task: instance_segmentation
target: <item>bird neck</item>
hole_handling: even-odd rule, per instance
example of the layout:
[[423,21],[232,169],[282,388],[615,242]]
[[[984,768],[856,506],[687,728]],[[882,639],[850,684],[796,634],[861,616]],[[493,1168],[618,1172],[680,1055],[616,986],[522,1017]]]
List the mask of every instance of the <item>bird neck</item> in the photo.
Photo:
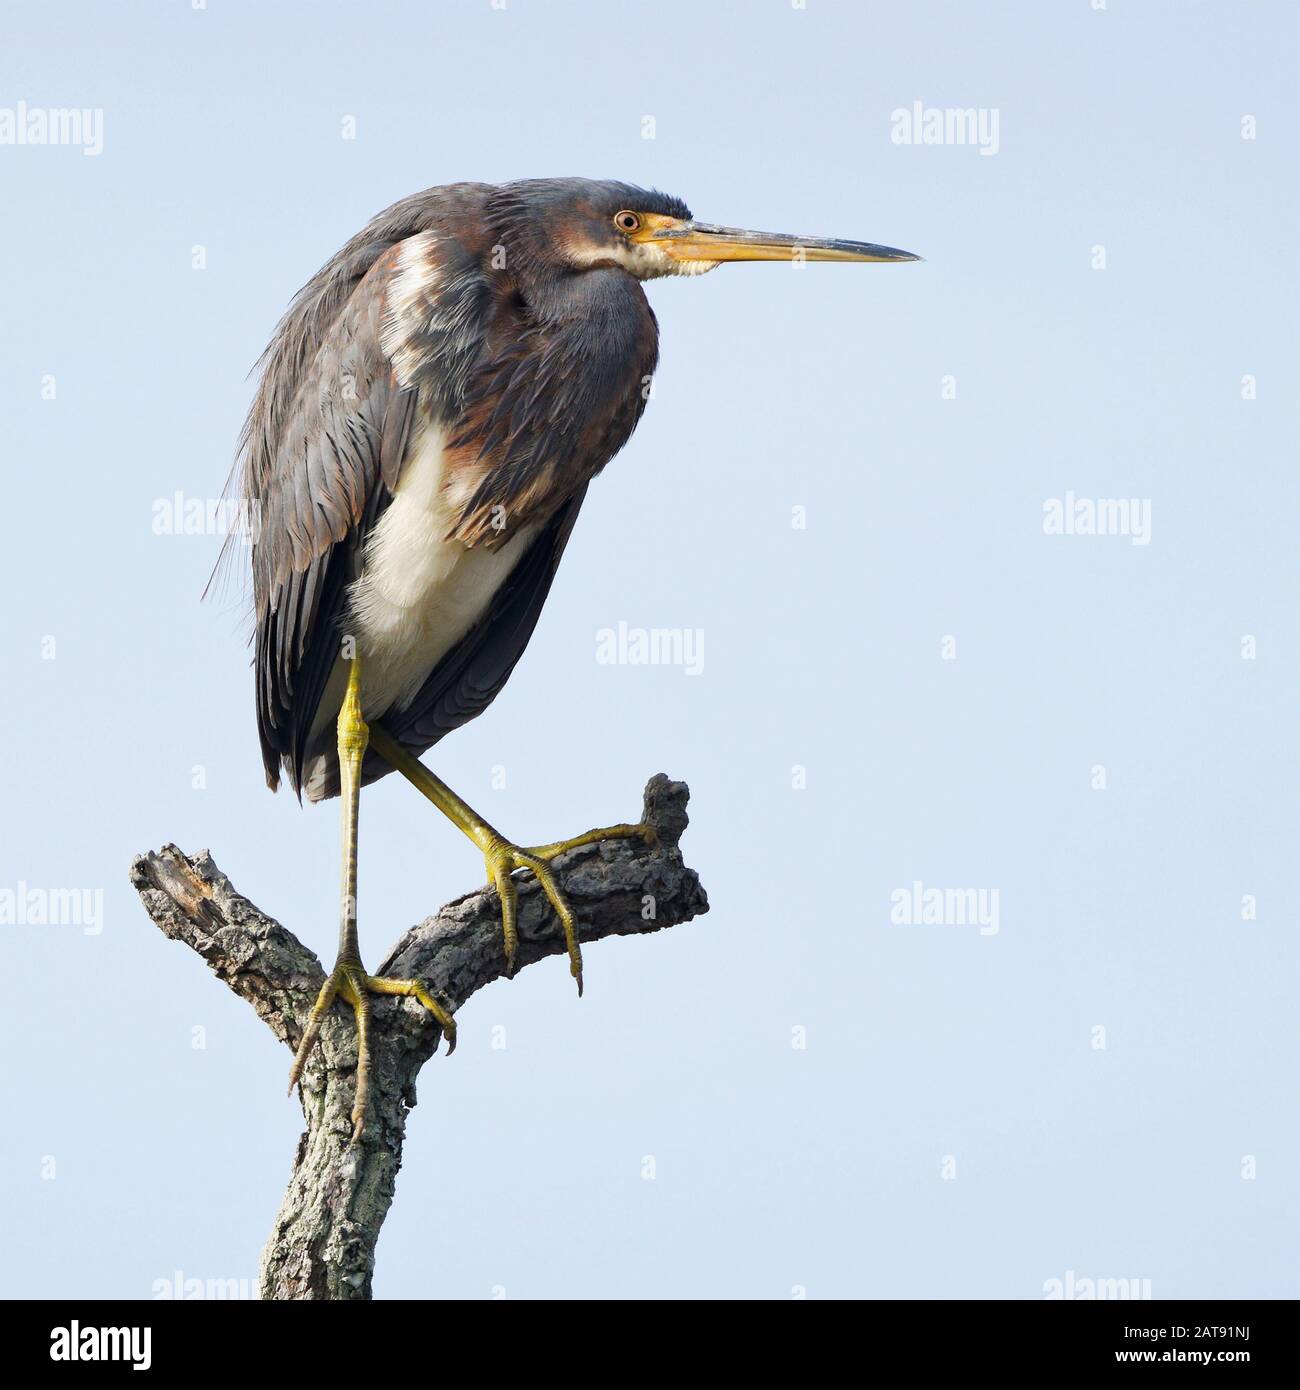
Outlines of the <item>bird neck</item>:
[[571,361],[583,364],[589,388],[604,389],[619,395],[631,384],[641,385],[642,378],[653,371],[658,355],[658,324],[639,282],[619,269],[593,269],[552,279],[533,309],[538,319],[547,325],[553,348],[560,348]]

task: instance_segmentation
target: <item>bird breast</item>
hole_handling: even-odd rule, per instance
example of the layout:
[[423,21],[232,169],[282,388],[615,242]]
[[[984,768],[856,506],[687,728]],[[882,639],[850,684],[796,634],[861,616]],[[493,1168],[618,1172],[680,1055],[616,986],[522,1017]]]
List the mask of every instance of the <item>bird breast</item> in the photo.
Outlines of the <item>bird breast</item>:
[[364,545],[362,572],[350,587],[350,631],[355,634],[363,661],[362,704],[368,719],[409,705],[437,664],[486,612],[492,599],[538,531],[538,524],[524,525],[496,547],[469,546],[448,536],[455,524],[455,500],[448,497],[444,429],[427,418],[416,428],[393,496]]

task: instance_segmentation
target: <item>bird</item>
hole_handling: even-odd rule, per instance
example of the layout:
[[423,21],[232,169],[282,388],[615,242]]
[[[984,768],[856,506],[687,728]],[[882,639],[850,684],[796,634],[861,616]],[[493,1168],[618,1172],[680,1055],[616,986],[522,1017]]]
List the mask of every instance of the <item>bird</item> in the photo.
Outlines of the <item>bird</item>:
[[551,866],[563,851],[605,839],[654,838],[647,825],[619,824],[544,845],[517,846],[457,795],[422,761],[429,748],[489,708],[530,641],[591,481],[628,442],[645,408],[658,358],[658,324],[642,286],[662,276],[696,276],[732,262],[907,262],[922,258],[896,248],[854,241],[755,232],[697,221],[681,199],[618,181],[537,177],[503,184],[455,183],[428,189],[391,205],[341,248],[294,297],[257,364],[258,381],[236,452],[235,478],[244,514],[253,517],[251,560],[256,721],[267,785],[274,791],[284,779],[308,803],[341,798],[342,874],[338,954],[304,1027],[288,1079],[291,1095],[332,1005],[340,999],[354,1010],[357,1048],[351,1144],[363,1137],[369,1095],[371,998],[410,996],[427,1009],[453,1050],[457,1028],[449,1010],[418,980],[371,976],[362,965],[357,926],[358,820],[362,787],[396,770],[477,846],[500,902],[505,971],[512,974],[518,953],[515,873],[534,874],[559,919],[579,996],[583,980],[577,921]]

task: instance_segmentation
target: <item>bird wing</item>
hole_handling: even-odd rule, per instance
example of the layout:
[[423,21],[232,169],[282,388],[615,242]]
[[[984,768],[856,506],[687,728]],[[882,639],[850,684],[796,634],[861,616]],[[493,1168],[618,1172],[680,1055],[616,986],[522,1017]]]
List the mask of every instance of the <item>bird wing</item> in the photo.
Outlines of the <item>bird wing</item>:
[[295,786],[300,786],[305,744],[330,673],[339,654],[339,623],[347,583],[356,575],[362,539],[387,504],[395,487],[414,411],[416,392],[399,386],[381,344],[389,268],[382,256],[339,310],[301,378],[295,397],[268,449],[268,464],[260,478],[247,477],[245,487],[255,491],[256,536],[253,557],[257,720],[268,784],[276,787],[282,760]]
[[[450,445],[444,462],[461,511],[448,539],[489,548],[504,541],[492,519],[505,515],[512,529],[534,521],[540,528],[476,624],[441,658],[411,703],[384,716],[390,731],[417,754],[482,711],[498,693],[530,639],[590,479],[626,441],[645,405],[644,386],[658,347],[654,319],[639,287],[626,276],[591,272],[569,290],[574,302],[560,324],[513,334],[493,322],[503,311],[487,280],[465,211],[482,192],[469,185],[394,207],[351,243],[306,287],[277,331],[244,436],[243,487],[258,528],[253,554],[257,718],[268,784],[277,787],[282,764],[296,789],[317,800],[338,790],[332,743],[316,725],[336,665],[349,584],[358,577],[365,541],[397,488],[417,410],[447,428]],[[362,776],[371,781],[388,769],[369,760]]]
[[[282,763],[296,789],[315,800],[337,793],[337,766],[331,742],[316,731],[318,713],[337,662],[348,587],[360,571],[365,541],[397,489],[417,410],[458,426],[472,400],[473,370],[484,351],[491,297],[476,257],[453,238],[425,230],[382,249],[326,324],[304,328],[287,320],[273,346],[246,443],[245,487],[259,525],[253,553],[257,719],[268,784],[277,786]],[[386,719],[391,732],[418,753],[485,709],[502,687],[531,637],[586,489],[577,486],[561,505],[549,507],[543,526],[493,597],[485,615],[444,655],[410,705]],[[371,757],[362,774],[370,782],[389,769]],[[293,353],[299,357],[291,406],[281,403],[294,376]]]

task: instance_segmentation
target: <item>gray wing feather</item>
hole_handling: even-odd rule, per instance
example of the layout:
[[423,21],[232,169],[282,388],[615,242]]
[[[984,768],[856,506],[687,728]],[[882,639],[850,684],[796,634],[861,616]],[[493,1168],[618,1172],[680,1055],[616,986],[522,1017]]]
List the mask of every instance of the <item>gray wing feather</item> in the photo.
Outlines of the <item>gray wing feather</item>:
[[296,789],[301,786],[306,740],[339,650],[338,622],[344,607],[346,585],[355,575],[364,536],[390,499],[400,469],[416,394],[398,387],[380,343],[384,303],[382,266],[377,266],[342,307],[306,371],[263,480],[253,561],[256,619],[257,717],[267,781],[275,787],[282,762]]
[[[429,190],[390,208],[343,248],[297,296],[262,359],[262,378],[241,442],[242,491],[259,523],[253,554],[257,718],[267,781],[274,789],[283,766],[299,794],[312,759],[312,797],[337,793],[337,767],[330,747],[307,747],[335,663],[349,582],[356,577],[366,536],[395,490],[418,397],[439,419],[459,419],[470,373],[485,341],[488,295],[476,252],[458,244],[452,227],[473,225],[490,188],[466,183]],[[392,733],[418,754],[484,710],[500,690],[530,639],[585,493],[585,484],[554,513],[494,598],[488,612],[441,661],[408,708],[385,718]],[[424,343],[417,379],[400,385],[382,345],[388,281],[403,240],[438,227],[442,281],[412,320]],[[362,773],[369,782],[389,769],[372,756]]]

